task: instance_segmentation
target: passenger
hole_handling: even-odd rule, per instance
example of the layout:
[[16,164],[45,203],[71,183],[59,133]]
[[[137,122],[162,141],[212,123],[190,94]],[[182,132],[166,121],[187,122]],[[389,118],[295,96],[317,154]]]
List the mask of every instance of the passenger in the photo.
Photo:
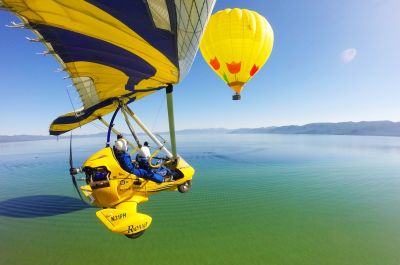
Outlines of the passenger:
[[149,158],[151,157],[151,153],[148,142],[146,141],[145,141],[143,146],[139,146],[138,153],[136,159],[139,164],[139,168],[145,169],[146,170],[150,170],[151,168],[149,164]]
[[124,170],[133,174],[141,178],[147,179],[159,183],[171,181],[173,179],[169,176],[164,177],[159,174],[155,173],[150,170],[141,169],[137,169],[134,164],[133,164],[130,156],[127,152],[128,148],[127,140],[119,136],[117,142],[116,140],[114,148],[115,152],[115,155],[119,163]]
[[179,178],[179,174],[168,168],[163,166],[161,166],[156,169],[152,169],[149,163],[149,160],[151,156],[151,153],[150,148],[148,142],[144,142],[143,146],[139,146],[139,148],[137,152],[136,161],[138,162],[139,166],[140,169],[149,170],[156,170],[156,172],[160,175],[170,177],[175,180]]

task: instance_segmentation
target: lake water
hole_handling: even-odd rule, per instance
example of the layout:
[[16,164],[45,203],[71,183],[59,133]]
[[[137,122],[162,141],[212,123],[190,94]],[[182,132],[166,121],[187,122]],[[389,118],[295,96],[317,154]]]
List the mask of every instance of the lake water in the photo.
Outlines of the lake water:
[[[152,225],[141,238],[134,240],[109,232],[95,217],[96,209],[83,205],[75,192],[68,174],[69,140],[59,140],[0,144],[0,264],[141,264],[186,264],[284,264],[396,265],[400,263],[400,138],[381,137],[297,135],[216,135],[178,135],[178,151],[196,170],[191,193],[163,192],[152,196],[148,202],[139,206],[139,210],[154,217]],[[104,145],[104,138],[74,139],[74,161],[77,166],[90,154]]]

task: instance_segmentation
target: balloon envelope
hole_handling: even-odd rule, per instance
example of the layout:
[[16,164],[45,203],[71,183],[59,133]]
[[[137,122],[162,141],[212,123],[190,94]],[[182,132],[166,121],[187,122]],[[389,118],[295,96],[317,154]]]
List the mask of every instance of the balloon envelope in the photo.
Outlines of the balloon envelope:
[[235,8],[222,10],[212,15],[206,29],[200,45],[200,49],[204,59],[215,72],[239,95],[245,84],[256,74],[269,58],[273,47],[274,37],[272,28],[266,19],[255,11]]

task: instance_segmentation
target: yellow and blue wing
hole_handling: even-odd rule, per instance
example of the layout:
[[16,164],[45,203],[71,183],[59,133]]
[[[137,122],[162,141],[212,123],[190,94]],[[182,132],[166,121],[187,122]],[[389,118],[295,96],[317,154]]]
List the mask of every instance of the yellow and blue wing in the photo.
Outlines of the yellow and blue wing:
[[78,111],[66,114],[55,119],[50,127],[50,134],[59,135],[83,125],[111,112],[117,107],[113,103],[115,99],[123,97],[128,103],[142,98],[163,88],[168,84],[177,84],[189,70],[198,49],[199,42],[214,5],[215,0],[100,0],[1,0],[0,4],[21,18],[26,26],[33,31],[69,74],[82,102],[82,108]]

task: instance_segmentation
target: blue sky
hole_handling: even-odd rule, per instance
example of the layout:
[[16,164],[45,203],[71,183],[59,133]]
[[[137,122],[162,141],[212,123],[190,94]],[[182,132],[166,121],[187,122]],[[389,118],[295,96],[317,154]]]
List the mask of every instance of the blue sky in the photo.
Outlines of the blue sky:
[[[219,0],[213,12],[230,7],[247,8],[258,12],[266,17],[274,29],[275,43],[270,59],[257,75],[249,82],[242,93],[242,101],[231,101],[232,92],[207,65],[199,52],[190,72],[184,81],[176,87],[174,97],[177,129],[222,127],[227,128],[259,127],[317,122],[328,122],[374,120],[400,121],[400,51],[400,15],[400,2],[396,0],[375,0],[295,1],[291,0],[269,1],[250,0],[234,1]],[[0,114],[0,135],[27,134],[47,134],[49,125],[55,117],[73,110],[66,91],[70,81],[62,79],[67,74],[54,72],[59,66],[52,56],[43,57],[35,54],[45,50],[43,45],[26,41],[24,36],[33,36],[28,30],[10,29],[2,26],[18,19],[6,12],[0,12],[0,91],[1,95]],[[130,106],[150,128],[160,131],[168,129],[165,107],[165,94],[160,92]],[[75,134],[100,132],[95,126],[89,125],[77,130]],[[69,87],[75,106],[80,106],[77,96]]]

